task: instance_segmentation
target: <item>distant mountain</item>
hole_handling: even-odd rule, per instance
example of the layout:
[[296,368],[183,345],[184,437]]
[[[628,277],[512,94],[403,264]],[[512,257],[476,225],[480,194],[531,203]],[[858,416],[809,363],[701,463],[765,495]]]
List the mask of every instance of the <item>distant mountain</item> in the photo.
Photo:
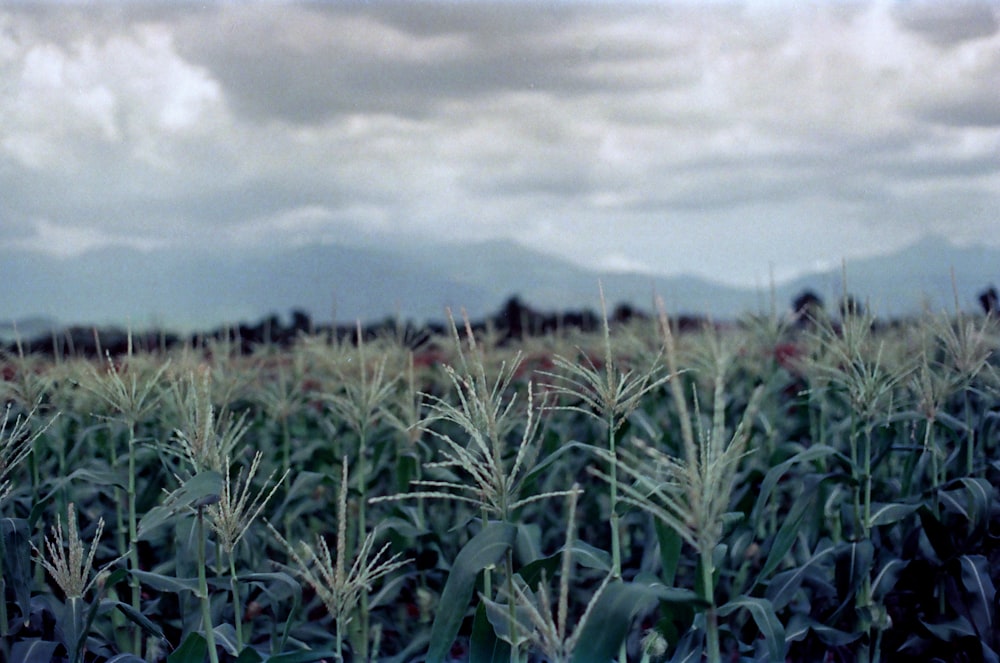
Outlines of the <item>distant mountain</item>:
[[[846,260],[845,269],[835,269],[800,278],[777,289],[779,301],[789,302],[795,294],[809,288],[821,295],[830,305],[835,305],[846,291],[863,302],[868,301],[875,313],[886,318],[919,313],[925,306],[934,311],[954,311],[956,294],[962,310],[979,309],[978,294],[991,285],[1000,285],[1000,249],[978,245],[965,247],[953,245],[944,237],[932,236],[923,239],[893,254],[871,258]],[[846,272],[846,289],[843,281]]]
[[[184,253],[108,248],[65,259],[33,254],[0,251],[0,270],[6,286],[0,296],[0,320],[22,320],[36,315],[45,319],[47,329],[54,318],[66,324],[131,324],[138,328],[156,325],[184,331],[243,321],[254,321],[274,312],[285,316],[292,309],[306,310],[318,321],[378,320],[397,315],[418,322],[443,319],[444,307],[464,308],[475,318],[494,312],[513,294],[536,309],[598,308],[598,281],[602,281],[609,307],[624,301],[648,310],[655,292],[673,313],[706,313],[723,320],[747,311],[765,310],[769,305],[769,291],[729,287],[691,276],[658,276],[594,271],[506,240],[470,244],[417,245],[382,249],[325,245],[254,254],[193,252]],[[993,281],[1000,281],[1000,250],[981,247],[957,247],[940,238],[928,238],[890,256],[846,261],[847,290],[862,301],[868,300],[881,316],[918,312],[925,301],[935,309],[954,308],[950,272],[953,267],[962,308],[976,308],[976,295]],[[843,292],[841,269],[805,276],[775,288],[776,307],[784,311],[796,294],[811,288],[833,307]]]
[[127,320],[135,327],[159,325],[174,329],[191,330],[242,321],[254,321],[271,313],[285,314],[294,308],[308,311],[318,320],[328,320],[335,314],[339,320],[374,320],[397,314],[420,319],[430,315],[438,319],[445,307],[480,302],[488,298],[475,285],[458,282],[423,269],[421,264],[391,252],[334,246],[316,246],[258,255],[194,253],[144,252],[121,248],[108,248],[65,259],[0,251],[0,270],[7,285],[0,296],[0,318],[14,319],[38,315],[52,316],[67,324],[124,324]]

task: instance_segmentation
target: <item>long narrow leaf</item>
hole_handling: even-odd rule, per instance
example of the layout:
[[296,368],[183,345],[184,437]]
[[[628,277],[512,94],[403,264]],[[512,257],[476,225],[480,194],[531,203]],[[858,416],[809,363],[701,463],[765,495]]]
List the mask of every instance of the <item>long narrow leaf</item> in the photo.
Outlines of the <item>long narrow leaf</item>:
[[778,574],[773,577],[768,585],[765,596],[772,604],[775,610],[781,610],[792,600],[805,579],[815,572],[818,564],[834,554],[834,548],[828,544],[820,546],[810,558],[795,568]]
[[794,465],[815,461],[830,456],[842,456],[834,448],[824,445],[815,445],[796,454],[768,471],[760,485],[757,499],[751,513],[751,521],[757,522],[764,508],[774,490],[782,478]]
[[765,641],[770,661],[784,661],[787,649],[784,628],[778,618],[770,601],[757,597],[741,596],[730,601],[718,609],[718,616],[724,617],[740,609],[746,609],[751,615]]
[[323,660],[333,660],[339,657],[335,652],[328,650],[318,650],[314,651],[304,651],[285,653],[273,656],[266,659],[268,663],[312,663]]
[[57,642],[45,641],[37,639],[15,642],[11,649],[11,663],[52,663],[55,651],[61,644]]
[[164,636],[162,630],[148,618],[140,612],[137,611],[129,604],[113,600],[106,600],[102,602],[103,606],[112,606],[122,612],[129,620],[138,625],[149,634],[162,639]]
[[994,602],[996,591],[990,575],[989,563],[986,557],[982,555],[964,555],[960,558],[962,583],[970,598],[965,604],[969,611],[972,622],[980,636],[984,638],[992,636],[994,629]]
[[208,653],[208,648],[204,637],[199,633],[190,633],[181,644],[171,655],[167,657],[167,663],[204,663]]
[[439,663],[444,660],[454,641],[475,590],[476,579],[480,571],[497,563],[508,548],[513,545],[518,530],[515,526],[500,522],[491,522],[467,543],[457,555],[445,585],[431,631],[430,645],[427,657],[428,663]]
[[764,583],[781,564],[800,533],[802,521],[814,506],[819,492],[819,488],[831,475],[823,477],[808,477],[803,488],[803,496],[795,502],[772,541],[768,555],[762,568],[757,577],[757,584]]
[[588,616],[587,621],[580,626],[581,631],[575,646],[573,656],[573,663],[606,663],[615,657],[628,632],[633,617],[652,598],[649,590],[635,583],[627,583],[617,580],[608,584]]
[[470,663],[503,663],[510,659],[510,645],[498,638],[488,618],[485,603],[480,603],[475,613],[470,644]]
[[895,503],[873,503],[871,506],[871,519],[869,523],[871,527],[876,527],[888,525],[896,523],[908,517],[917,511],[920,505]]
[[2,518],[0,522],[0,536],[3,536],[3,546],[4,556],[2,569],[9,586],[13,587],[15,600],[26,622],[30,611],[30,595],[33,582],[30,558],[30,529],[28,520],[17,518]]

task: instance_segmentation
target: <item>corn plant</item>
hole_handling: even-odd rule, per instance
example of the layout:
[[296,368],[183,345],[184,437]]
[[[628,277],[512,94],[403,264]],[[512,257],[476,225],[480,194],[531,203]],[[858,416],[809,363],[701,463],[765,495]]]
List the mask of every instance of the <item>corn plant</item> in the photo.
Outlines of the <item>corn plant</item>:
[[[334,621],[336,632],[336,646],[334,650],[337,660],[343,660],[343,649],[345,629],[356,616],[356,611],[362,607],[362,597],[371,593],[374,582],[407,564],[408,560],[402,559],[399,554],[388,555],[389,544],[384,545],[373,553],[376,532],[367,532],[350,561],[348,554],[347,508],[348,468],[346,457],[342,465],[341,487],[337,504],[338,508],[336,554],[332,555],[328,545],[322,536],[317,536],[315,548],[305,544],[301,544],[302,554],[269,525],[272,534],[288,552],[298,567],[298,571],[320,597]],[[369,605],[365,603],[363,608],[370,609]],[[367,631],[362,637],[369,638]],[[372,653],[377,659],[377,651]]]

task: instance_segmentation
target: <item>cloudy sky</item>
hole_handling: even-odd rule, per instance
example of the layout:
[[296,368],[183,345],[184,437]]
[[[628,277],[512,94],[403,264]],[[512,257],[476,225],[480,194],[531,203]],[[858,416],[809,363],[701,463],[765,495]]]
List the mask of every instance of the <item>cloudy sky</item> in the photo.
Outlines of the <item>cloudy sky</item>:
[[71,255],[110,244],[150,250],[255,252],[316,241],[373,244],[506,238],[594,267],[699,274],[724,282],[752,286],[840,263],[841,259],[889,252],[934,232],[960,242],[1000,243],[1000,1],[945,0],[834,2],[375,2],[279,3],[4,3],[0,12],[0,248]]

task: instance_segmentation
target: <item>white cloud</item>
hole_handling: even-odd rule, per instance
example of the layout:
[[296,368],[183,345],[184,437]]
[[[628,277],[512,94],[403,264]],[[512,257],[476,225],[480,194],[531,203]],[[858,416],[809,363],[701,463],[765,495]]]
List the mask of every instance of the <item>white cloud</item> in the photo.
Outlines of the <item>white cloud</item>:
[[0,247],[21,251],[39,251],[63,258],[76,256],[95,250],[113,246],[132,248],[141,251],[151,251],[167,245],[162,241],[139,236],[105,233],[98,227],[56,223],[46,219],[39,219],[34,222],[32,230],[29,235],[0,243]]
[[132,25],[120,35],[102,39],[84,33],[65,45],[25,35],[7,41],[4,86],[11,91],[0,100],[0,116],[4,121],[2,145],[11,156],[30,168],[64,169],[71,172],[85,168],[109,149],[123,157],[165,165],[173,162],[158,146],[176,136],[208,136],[225,115],[221,89],[203,70],[184,61],[175,53],[169,28],[159,25]]

